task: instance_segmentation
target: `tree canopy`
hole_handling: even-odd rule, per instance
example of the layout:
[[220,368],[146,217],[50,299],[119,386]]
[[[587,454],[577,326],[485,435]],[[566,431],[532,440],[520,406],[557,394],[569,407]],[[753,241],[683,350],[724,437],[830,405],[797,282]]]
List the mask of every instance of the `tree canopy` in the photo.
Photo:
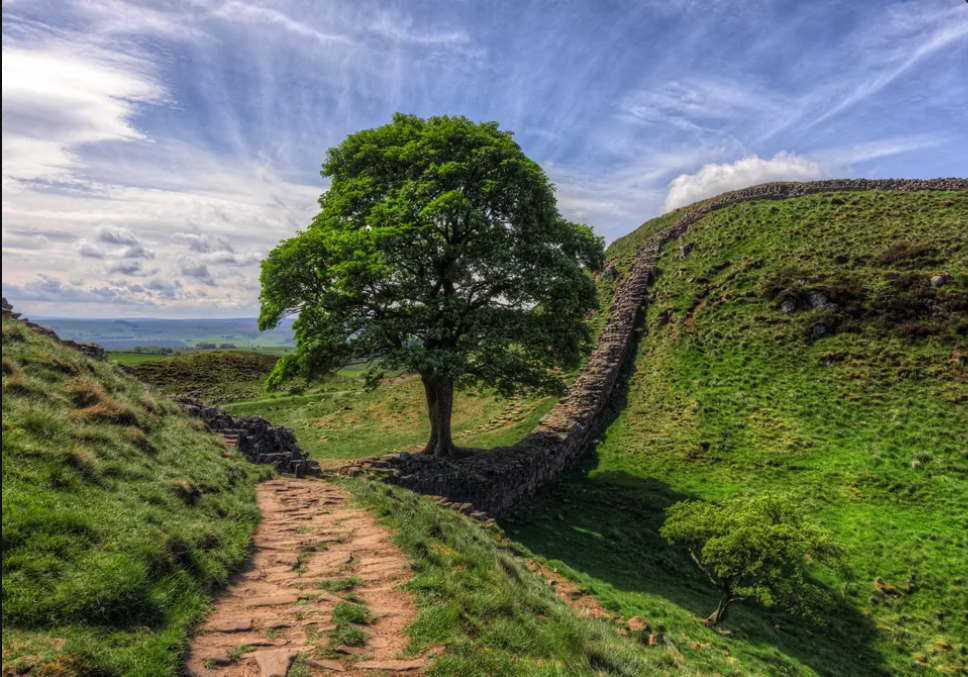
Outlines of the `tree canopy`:
[[688,545],[693,560],[710,582],[723,593],[718,610],[706,621],[710,625],[717,625],[726,620],[732,605],[749,600],[756,600],[768,607],[776,605],[802,615],[810,615],[829,604],[829,596],[823,587],[813,582],[808,571],[808,563],[839,567],[842,553],[827,532],[809,523],[800,504],[792,497],[769,494],[760,496],[738,498],[721,505],[699,502],[684,502],[669,508],[667,521],[661,533],[672,542],[683,542]]
[[450,427],[454,386],[492,387],[507,397],[524,388],[560,393],[561,383],[550,370],[576,367],[592,336],[584,318],[597,305],[596,288],[588,271],[599,271],[604,256],[603,243],[589,227],[569,222],[558,211],[553,186],[539,165],[527,158],[511,134],[494,123],[476,124],[463,117],[420,118],[399,113],[388,126],[353,134],[329,152],[322,174],[332,180],[330,189],[320,198],[321,211],[307,230],[280,245],[263,264],[261,329],[274,328],[284,316],[295,315],[296,353],[282,358],[269,383],[274,385],[297,375],[318,379],[354,359],[374,359],[367,377],[375,384],[385,373],[405,371],[423,376],[433,431],[427,451],[445,456],[454,453]]

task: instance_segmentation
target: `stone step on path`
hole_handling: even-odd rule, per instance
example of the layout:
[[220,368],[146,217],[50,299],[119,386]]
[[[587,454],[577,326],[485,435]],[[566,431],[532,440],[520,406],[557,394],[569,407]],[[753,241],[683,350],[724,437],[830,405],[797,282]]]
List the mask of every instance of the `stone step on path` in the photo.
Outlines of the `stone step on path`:
[[[186,673],[194,677],[287,677],[296,661],[303,658],[314,675],[420,675],[429,662],[425,660],[398,660],[409,641],[405,631],[417,614],[411,597],[398,589],[413,576],[406,555],[391,543],[392,532],[379,525],[367,511],[353,508],[351,497],[339,488],[317,480],[279,479],[259,485],[258,499],[263,518],[254,540],[254,553],[250,568],[236,579],[192,644]],[[360,629],[368,636],[364,647],[355,648],[330,646],[329,634],[336,629],[332,613],[351,594],[364,601],[373,623]],[[356,578],[364,582],[350,592],[326,592],[317,584]]]

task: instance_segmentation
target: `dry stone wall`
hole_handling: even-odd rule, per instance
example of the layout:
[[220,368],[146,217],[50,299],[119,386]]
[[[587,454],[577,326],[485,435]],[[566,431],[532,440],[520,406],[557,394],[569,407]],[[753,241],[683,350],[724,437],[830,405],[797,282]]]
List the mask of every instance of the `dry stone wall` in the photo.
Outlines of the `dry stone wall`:
[[319,463],[310,460],[308,455],[298,445],[294,431],[288,428],[276,427],[264,418],[258,417],[233,418],[222,408],[210,407],[199,401],[188,398],[173,398],[174,402],[183,408],[190,417],[200,420],[213,432],[221,436],[228,444],[237,446],[238,450],[250,463],[273,466],[279,473],[292,474],[299,478],[321,476]]
[[968,179],[953,178],[932,180],[835,180],[806,183],[778,183],[762,185],[723,195],[695,206],[677,222],[640,250],[630,272],[617,292],[604,330],[590,358],[580,373],[569,394],[528,437],[514,447],[499,449],[458,461],[406,454],[354,464],[343,471],[348,474],[372,473],[391,483],[421,493],[434,496],[464,509],[495,515],[508,511],[547,486],[585,453],[596,429],[601,425],[606,408],[625,369],[635,338],[636,325],[645,306],[648,287],[654,278],[656,258],[664,245],[686,235],[690,227],[711,213],[746,202],[789,199],[818,194],[851,191],[919,192],[924,191],[968,191]]

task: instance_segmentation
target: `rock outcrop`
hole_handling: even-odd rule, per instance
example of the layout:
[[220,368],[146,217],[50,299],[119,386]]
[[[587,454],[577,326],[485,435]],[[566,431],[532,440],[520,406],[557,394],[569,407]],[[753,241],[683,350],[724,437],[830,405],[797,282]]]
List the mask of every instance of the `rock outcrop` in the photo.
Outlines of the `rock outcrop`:
[[[856,191],[918,192],[923,191],[968,191],[968,179],[953,178],[932,180],[835,180],[806,183],[779,183],[762,185],[724,195],[696,205],[677,222],[640,250],[630,272],[617,291],[605,328],[590,358],[580,373],[569,394],[528,437],[514,447],[498,449],[458,461],[406,454],[354,463],[343,470],[345,474],[371,473],[391,483],[459,505],[472,505],[476,510],[496,515],[506,512],[548,485],[585,453],[627,364],[635,338],[636,324],[645,306],[648,287],[656,274],[655,261],[663,245],[684,236],[692,226],[713,212],[746,202],[783,200],[825,193]],[[689,252],[686,246],[681,251],[687,257]]]
[[264,418],[258,417],[233,418],[222,408],[210,407],[199,401],[188,398],[173,398],[174,402],[183,408],[188,415],[201,421],[213,432],[222,436],[228,444],[233,445],[253,464],[271,465],[280,473],[291,474],[297,477],[319,477],[321,473],[319,463],[310,460],[308,455],[299,447],[293,430],[274,426]]

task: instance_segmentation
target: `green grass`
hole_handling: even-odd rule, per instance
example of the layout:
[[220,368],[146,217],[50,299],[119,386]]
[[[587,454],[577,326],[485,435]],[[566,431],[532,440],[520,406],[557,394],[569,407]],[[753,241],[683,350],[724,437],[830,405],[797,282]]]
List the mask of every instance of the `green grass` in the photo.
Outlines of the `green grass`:
[[151,383],[167,394],[189,396],[212,403],[229,400],[240,397],[258,397],[264,393],[266,380],[278,361],[278,355],[241,351],[217,351],[182,355],[174,358],[155,361],[151,360],[133,364],[137,377]]
[[[609,609],[666,628],[689,665],[711,674],[824,676],[966,674],[968,525],[968,381],[961,360],[967,354],[968,302],[967,195],[861,193],[741,205],[706,217],[686,238],[697,250],[684,261],[678,261],[678,242],[667,245],[627,394],[616,418],[601,434],[596,452],[550,494],[507,519],[505,527],[524,548],[553,561],[596,594]],[[715,608],[717,596],[682,552],[658,537],[668,507],[684,499],[724,500],[747,492],[786,491],[808,505],[813,520],[830,531],[847,551],[850,576],[825,580],[840,598],[840,608],[825,627],[812,626],[776,611],[750,605],[737,609],[726,638],[700,625]],[[838,308],[783,313],[778,306],[785,298],[808,299],[810,292],[823,292]],[[935,290],[927,281],[941,272],[952,277],[951,285]],[[820,324],[831,330],[818,341],[809,338]],[[736,663],[723,663],[726,650]]]
[[100,677],[161,677],[178,675],[191,628],[205,617],[213,594],[245,560],[258,516],[253,485],[261,472],[238,458],[224,459],[224,445],[163,398],[152,395],[144,385],[107,363],[96,362],[5,319],[2,346],[3,364],[2,505],[3,667],[5,675],[90,675]]
[[[430,437],[430,424],[426,412],[425,392],[419,378],[405,376],[393,380],[373,392],[366,392],[359,380],[339,378],[326,385],[329,390],[301,395],[271,395],[228,405],[226,409],[236,416],[261,415],[278,425],[294,429],[301,447],[317,460],[352,459],[401,451],[419,451]],[[520,441],[557,404],[554,398],[527,399],[511,402],[489,395],[458,393],[455,406],[454,431],[457,443],[462,447],[487,449],[510,445]]]
[[516,552],[473,522],[437,505],[434,501],[389,487],[358,481],[347,481],[342,484],[397,533],[395,542],[413,559],[416,575],[406,587],[414,596],[419,608],[407,653],[413,656],[424,655],[438,646],[446,649],[426,672],[427,677],[639,677],[659,675],[682,677],[735,673],[735,668],[723,673],[701,672],[680,664],[679,650],[670,646],[649,648],[636,641],[620,637],[614,621],[582,619],[556,596],[552,589],[517,560]]
[[154,355],[112,351],[108,353],[108,359],[119,363],[125,366],[133,366],[151,362],[156,362],[166,360],[173,359],[173,356],[165,355]]

